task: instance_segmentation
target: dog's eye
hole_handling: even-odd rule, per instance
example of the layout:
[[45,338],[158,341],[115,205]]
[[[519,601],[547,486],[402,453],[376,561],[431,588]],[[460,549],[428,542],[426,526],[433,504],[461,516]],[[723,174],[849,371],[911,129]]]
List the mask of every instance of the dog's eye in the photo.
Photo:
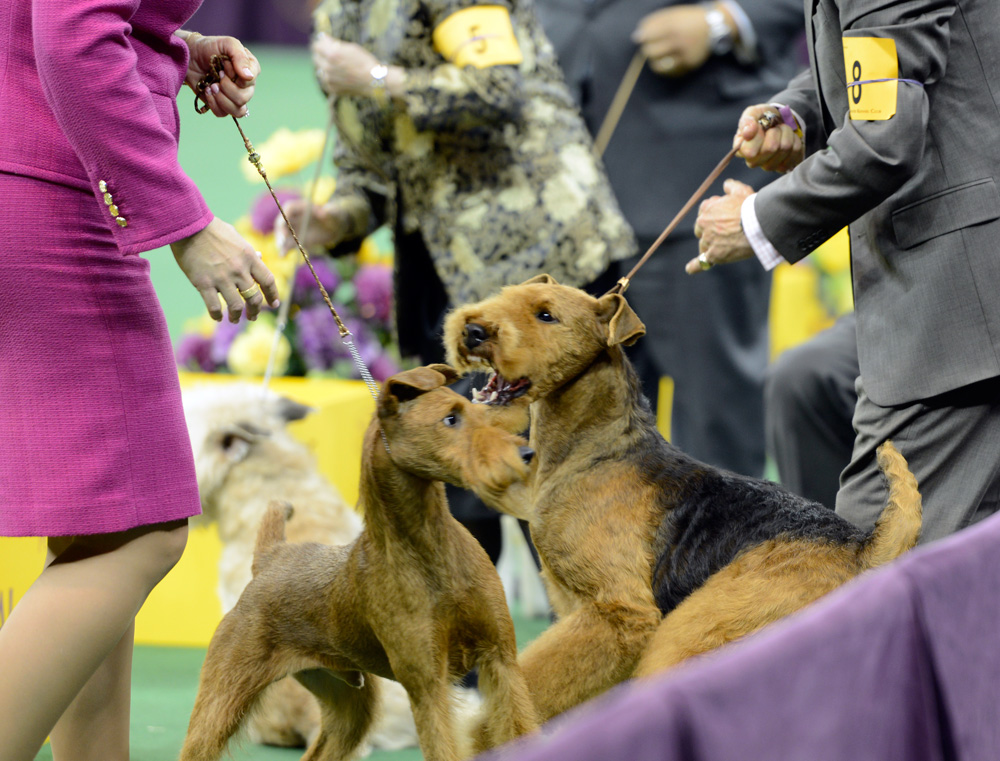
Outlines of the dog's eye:
[[557,318],[552,315],[548,310],[542,309],[536,315],[537,319],[543,322],[552,323],[558,322]]
[[445,417],[442,422],[448,427],[456,427],[459,423],[459,416],[455,414],[452,414]]

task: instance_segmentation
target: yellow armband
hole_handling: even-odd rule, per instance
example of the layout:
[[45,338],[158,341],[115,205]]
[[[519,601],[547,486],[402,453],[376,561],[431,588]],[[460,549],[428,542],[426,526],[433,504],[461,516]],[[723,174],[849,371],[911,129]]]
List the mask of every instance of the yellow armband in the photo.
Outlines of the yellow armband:
[[433,40],[435,49],[448,61],[459,67],[472,66],[482,68],[505,64],[520,64],[523,57],[516,39],[508,10],[501,6],[475,6],[453,13],[434,29]]
[[895,41],[889,38],[861,37],[843,37],[843,44],[850,116],[850,120],[888,120],[895,114],[899,79],[897,51]]

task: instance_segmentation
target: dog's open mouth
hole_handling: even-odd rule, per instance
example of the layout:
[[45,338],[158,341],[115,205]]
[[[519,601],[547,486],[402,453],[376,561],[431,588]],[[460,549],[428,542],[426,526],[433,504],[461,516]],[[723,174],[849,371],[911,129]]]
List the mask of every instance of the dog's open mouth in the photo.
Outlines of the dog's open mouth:
[[505,405],[526,393],[531,384],[529,378],[522,378],[514,382],[507,381],[498,373],[494,372],[483,389],[472,389],[472,402],[494,405]]

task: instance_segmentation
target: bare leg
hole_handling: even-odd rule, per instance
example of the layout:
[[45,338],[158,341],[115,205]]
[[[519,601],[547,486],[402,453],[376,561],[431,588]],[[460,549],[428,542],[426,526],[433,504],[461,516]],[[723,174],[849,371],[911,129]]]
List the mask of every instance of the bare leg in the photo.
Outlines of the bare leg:
[[131,673],[134,631],[134,623],[128,629],[119,642],[67,708],[51,732],[51,743],[54,759],[68,758],[77,761],[99,761],[103,759],[129,759],[129,728],[131,685]]
[[[15,719],[0,722],[0,744],[6,761],[31,761],[54,726],[53,749],[55,757],[71,752],[75,759],[101,758],[105,761],[126,761],[127,749],[118,747],[128,735],[130,675],[121,671],[131,665],[131,634],[135,616],[151,590],[180,558],[187,538],[187,524],[184,520],[112,534],[78,537],[74,540],[52,540],[55,557],[26,593],[0,631],[0,715]],[[98,690],[112,689],[112,706],[98,714],[92,713]]]

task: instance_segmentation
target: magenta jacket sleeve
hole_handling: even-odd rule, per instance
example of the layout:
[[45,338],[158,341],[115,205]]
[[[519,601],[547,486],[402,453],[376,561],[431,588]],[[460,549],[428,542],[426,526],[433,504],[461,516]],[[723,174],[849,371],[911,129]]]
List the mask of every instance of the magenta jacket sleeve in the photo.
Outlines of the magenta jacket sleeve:
[[34,52],[45,97],[60,127],[87,173],[97,203],[106,210],[108,223],[123,254],[136,254],[167,244],[197,232],[211,221],[212,215],[192,180],[179,167],[177,147],[179,124],[176,99],[187,69],[187,46],[173,34],[198,6],[198,0],[32,0]]

